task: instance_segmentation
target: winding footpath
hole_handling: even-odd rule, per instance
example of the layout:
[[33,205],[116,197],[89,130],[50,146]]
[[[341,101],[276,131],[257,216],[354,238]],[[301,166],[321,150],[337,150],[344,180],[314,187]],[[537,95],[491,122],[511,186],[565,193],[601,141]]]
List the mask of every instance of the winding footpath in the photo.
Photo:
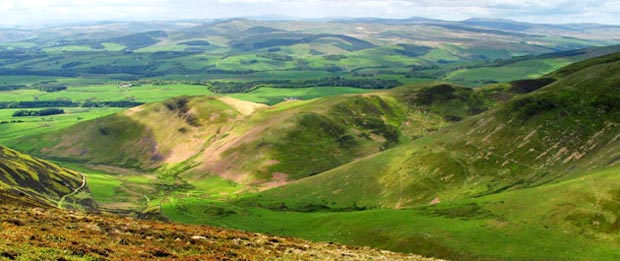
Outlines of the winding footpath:
[[67,198],[76,194],[86,186],[86,177],[83,173],[79,173],[82,177],[82,182],[81,186],[77,188],[70,193],[63,196],[58,202],[57,207],[60,209],[64,209],[63,206],[63,204],[66,199]]

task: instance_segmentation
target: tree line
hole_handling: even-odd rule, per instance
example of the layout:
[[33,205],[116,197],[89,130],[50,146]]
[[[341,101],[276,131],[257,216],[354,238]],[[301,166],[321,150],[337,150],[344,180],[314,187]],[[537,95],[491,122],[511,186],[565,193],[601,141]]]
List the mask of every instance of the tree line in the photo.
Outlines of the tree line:
[[267,86],[277,88],[298,88],[321,87],[351,87],[363,89],[388,89],[403,85],[400,81],[389,79],[349,79],[341,77],[327,77],[329,78],[302,80],[266,80],[246,82],[226,82],[218,81],[208,82],[209,88],[212,91],[220,93],[225,93],[248,92],[258,88]]
[[29,101],[7,102],[0,102],[0,109],[40,108],[53,107],[111,107],[128,108],[138,106],[143,104],[142,102],[126,101],[93,101],[75,102],[67,100],[55,100],[51,101]]
[[45,108],[47,109],[37,110],[22,110],[14,112],[12,116],[15,117],[40,116],[45,116],[63,114],[66,112],[62,109],[56,108]]

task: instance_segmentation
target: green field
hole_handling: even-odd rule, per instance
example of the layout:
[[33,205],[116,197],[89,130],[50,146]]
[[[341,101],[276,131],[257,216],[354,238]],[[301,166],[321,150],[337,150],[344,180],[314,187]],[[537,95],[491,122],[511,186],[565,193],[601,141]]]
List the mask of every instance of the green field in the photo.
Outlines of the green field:
[[497,82],[508,82],[523,79],[537,78],[552,72],[574,62],[569,59],[562,58],[562,59],[531,60],[498,67],[485,67],[470,69],[464,69],[453,71],[446,76],[447,80],[462,83],[471,86],[475,86],[487,80],[492,79]]
[[[35,116],[27,117],[12,117],[13,113],[23,109],[0,109],[0,122],[8,122],[4,124],[0,124],[0,145],[6,141],[14,139],[18,137],[36,135],[56,131],[81,122],[98,118],[118,112],[122,110],[121,108],[63,108],[66,114],[40,117]],[[11,122],[13,121],[21,121],[19,122]]]
[[156,177],[152,174],[136,172],[131,170],[101,166],[58,161],[57,163],[61,166],[78,171],[86,176],[88,187],[96,204],[101,208],[125,211],[142,211],[155,204],[158,194],[155,187],[156,183]]
[[198,95],[212,95],[213,93],[209,91],[207,87],[196,85],[186,85],[182,84],[161,86],[149,84],[125,88],[121,88],[118,84],[113,85],[108,84],[106,85],[78,86],[70,86],[66,91],[54,92],[49,93],[31,89],[8,91],[3,92],[0,101],[30,101],[34,100],[45,101],[61,100],[82,101],[90,100],[95,101],[109,101],[130,100],[140,102],[154,102],[185,95],[193,96]]
[[328,87],[306,88],[292,88],[288,89],[282,88],[268,88],[264,87],[248,93],[231,94],[228,96],[243,100],[271,105],[279,103],[289,98],[305,100],[328,96],[336,95],[360,93],[368,92],[369,90],[345,87]]
[[[566,205],[587,195],[604,198],[618,181],[617,168],[594,173],[590,177],[542,187],[475,199],[407,210],[382,209],[350,212],[289,212],[231,205],[225,202],[182,196],[168,198],[162,205],[164,215],[178,222],[194,224],[206,224],[273,234],[300,237],[318,241],[333,241],[356,245],[365,245],[403,252],[411,252],[429,256],[453,259],[516,260],[530,259],[543,260],[582,260],[594,257],[598,260],[613,260],[620,257],[616,250],[617,234],[606,234],[614,240],[599,241],[596,236],[584,232],[597,227],[583,223],[582,232],[564,230],[573,228],[552,226],[556,222],[564,222],[563,218],[570,219],[581,216],[562,213]],[[588,211],[598,211],[596,206],[582,205],[578,211],[586,215],[574,222],[587,222]],[[572,191],[572,197],[567,197],[566,191]],[[606,210],[612,214],[618,208]],[[544,194],[545,201],[538,200]],[[577,237],[574,233],[583,233]]]

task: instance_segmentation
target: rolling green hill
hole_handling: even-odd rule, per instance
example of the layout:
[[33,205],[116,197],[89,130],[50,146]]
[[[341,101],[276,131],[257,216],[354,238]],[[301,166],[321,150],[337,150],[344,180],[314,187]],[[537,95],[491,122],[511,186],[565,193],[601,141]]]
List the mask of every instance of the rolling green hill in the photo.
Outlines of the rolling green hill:
[[284,102],[271,107],[226,97],[182,97],[145,105],[98,119],[84,122],[62,130],[9,141],[12,146],[33,154],[61,160],[94,164],[103,164],[163,173],[174,176],[182,174],[189,180],[198,180],[207,173],[248,185],[268,182],[267,186],[281,185],[289,181],[315,175],[347,163],[425,136],[453,122],[484,111],[500,100],[492,96],[507,92],[501,88],[493,88],[477,91],[447,84],[429,84],[403,87],[388,91],[362,94],[327,97],[313,100]]
[[[555,27],[556,34],[549,36],[541,32],[553,26],[529,24],[490,29],[489,22],[474,21],[452,22],[432,20],[404,20],[396,22],[389,20],[336,20],[328,22],[312,21],[257,21],[245,19],[226,19],[213,21],[198,21],[135,23],[117,22],[24,30],[11,39],[0,42],[0,70],[3,74],[27,78],[21,83],[28,86],[69,77],[72,84],[150,79],[201,82],[215,80],[257,79],[264,75],[290,72],[305,75],[321,72],[329,76],[341,76],[371,78],[388,78],[408,82],[418,77],[445,78],[470,85],[487,81],[513,80],[525,77],[535,77],[542,71],[551,71],[576,60],[557,59],[518,64],[508,69],[510,76],[501,77],[491,68],[479,62],[492,62],[525,55],[533,55],[615,44],[620,28],[611,26],[598,26],[582,27],[575,25],[570,29]],[[473,70],[471,62],[482,71],[462,71],[463,67]],[[438,75],[435,70],[447,67],[451,69]],[[519,72],[519,68],[530,68],[528,72]],[[526,27],[531,30],[517,30],[513,28]]]
[[334,240],[351,244],[371,245],[398,251],[409,251],[438,257],[494,260],[517,259],[578,259],[595,257],[606,260],[616,258],[618,206],[616,200],[620,134],[617,127],[620,122],[616,98],[620,55],[613,54],[565,67],[537,81],[519,81],[503,88],[522,93],[484,113],[468,118],[422,138],[341,166],[337,168],[269,190],[228,201],[202,200],[178,194],[165,200],[162,211],[168,217],[182,222],[214,224],[256,231],[298,236],[318,240]]
[[[45,204],[63,207],[91,206],[89,190],[100,209],[186,223],[215,225],[265,233],[373,247],[451,259],[502,260],[618,259],[618,183],[620,107],[618,91],[620,64],[619,46],[592,47],[611,43],[616,27],[575,25],[560,27],[501,21],[472,20],[457,22],[418,19],[400,20],[339,20],[328,23],[312,21],[283,22],[236,19],[165,25],[160,29],[142,25],[101,25],[109,37],[94,37],[96,26],[83,37],[69,30],[11,43],[0,43],[0,73],[8,75],[0,85],[2,144],[85,172],[88,189],[79,190],[82,175],[2,148],[3,198],[14,199],[22,193],[33,196],[26,204]],[[12,117],[19,110],[53,106],[64,108],[67,114],[51,117]],[[545,36],[535,33],[554,29],[559,33]],[[42,178],[38,173],[51,171],[51,178]],[[147,103],[122,111],[119,107],[127,107]]]
[[[614,54],[566,67],[549,76],[558,80],[537,91],[517,97],[497,108],[444,129],[433,135],[302,181],[266,192],[273,193],[272,199],[307,198],[309,203],[328,202],[336,207],[349,207],[353,204],[363,207],[384,207],[395,208],[429,203],[435,199],[448,200],[473,197],[526,188],[577,177],[596,169],[617,164],[617,148],[619,139],[616,127],[619,123],[614,95],[618,79],[617,70],[620,66],[620,56]],[[312,187],[313,194],[297,190]],[[365,192],[361,195],[360,188]]]

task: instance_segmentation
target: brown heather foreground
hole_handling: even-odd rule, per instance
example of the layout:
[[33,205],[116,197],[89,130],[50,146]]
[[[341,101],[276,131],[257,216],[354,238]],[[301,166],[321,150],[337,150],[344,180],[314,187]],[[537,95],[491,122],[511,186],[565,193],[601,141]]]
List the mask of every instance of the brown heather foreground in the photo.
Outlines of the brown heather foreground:
[[364,247],[353,247],[330,243],[314,243],[298,239],[268,236],[259,234],[201,226],[188,225],[142,220],[105,214],[92,214],[76,211],[66,211],[43,207],[9,204],[0,200],[0,260],[190,260],[434,260],[417,256],[401,254]]

